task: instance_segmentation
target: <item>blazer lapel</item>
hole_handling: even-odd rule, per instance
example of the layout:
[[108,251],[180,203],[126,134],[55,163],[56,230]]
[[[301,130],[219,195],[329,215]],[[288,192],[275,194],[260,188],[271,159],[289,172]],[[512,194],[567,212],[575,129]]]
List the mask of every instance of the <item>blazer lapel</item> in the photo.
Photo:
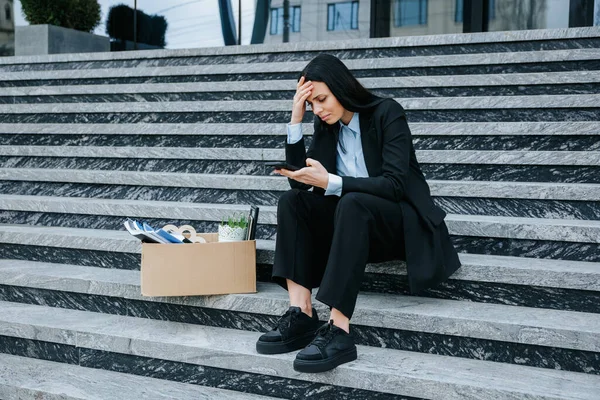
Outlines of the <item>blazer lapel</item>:
[[335,123],[337,124],[328,129],[323,129],[322,132],[323,144],[324,144],[322,152],[321,162],[328,172],[333,174],[337,174],[337,166],[336,162],[337,152],[337,148],[336,133],[339,133],[340,127],[339,123]]
[[364,112],[359,114],[359,122],[361,133],[361,141],[365,163],[369,176],[375,176],[380,168],[377,164],[378,157],[377,156],[377,137],[374,126],[372,126],[372,114]]

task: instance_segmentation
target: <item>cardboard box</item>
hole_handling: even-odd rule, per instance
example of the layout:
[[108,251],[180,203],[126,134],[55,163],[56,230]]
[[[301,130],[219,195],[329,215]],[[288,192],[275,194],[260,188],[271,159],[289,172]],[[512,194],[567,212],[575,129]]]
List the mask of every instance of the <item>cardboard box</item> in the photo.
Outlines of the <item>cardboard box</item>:
[[239,293],[256,293],[256,241],[218,242],[218,233],[199,233],[208,243],[177,244],[142,243],[141,280],[141,290],[143,296],[182,296]]

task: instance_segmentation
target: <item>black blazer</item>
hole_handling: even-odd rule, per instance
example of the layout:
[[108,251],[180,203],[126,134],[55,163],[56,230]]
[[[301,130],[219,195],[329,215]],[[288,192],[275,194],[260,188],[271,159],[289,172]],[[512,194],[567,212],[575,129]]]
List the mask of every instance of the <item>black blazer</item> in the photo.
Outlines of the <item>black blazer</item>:
[[[361,111],[359,117],[363,152],[369,178],[342,177],[343,184],[342,195],[349,192],[362,192],[399,202],[402,208],[404,220],[404,236],[408,277],[411,292],[418,292],[446,279],[461,266],[456,250],[452,244],[444,220],[446,213],[433,203],[428,185],[417,161],[404,109],[394,99],[386,99],[369,111]],[[339,123],[329,126],[323,123],[315,116],[313,140],[307,152],[303,139],[294,144],[286,144],[286,161],[291,165],[306,166],[306,157],[318,160],[331,173],[336,175],[337,139],[340,127]],[[289,179],[291,187],[308,190],[311,186]],[[324,195],[325,189],[314,187],[313,192]]]

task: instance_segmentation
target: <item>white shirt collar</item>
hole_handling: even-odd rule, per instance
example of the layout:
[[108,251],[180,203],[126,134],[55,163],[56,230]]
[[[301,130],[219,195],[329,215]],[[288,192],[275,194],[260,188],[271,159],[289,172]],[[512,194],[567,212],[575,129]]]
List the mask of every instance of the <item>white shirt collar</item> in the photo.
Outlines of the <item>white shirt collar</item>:
[[357,133],[360,133],[359,113],[355,112],[351,120],[348,125],[345,125],[340,118],[340,123],[342,127],[346,127]]

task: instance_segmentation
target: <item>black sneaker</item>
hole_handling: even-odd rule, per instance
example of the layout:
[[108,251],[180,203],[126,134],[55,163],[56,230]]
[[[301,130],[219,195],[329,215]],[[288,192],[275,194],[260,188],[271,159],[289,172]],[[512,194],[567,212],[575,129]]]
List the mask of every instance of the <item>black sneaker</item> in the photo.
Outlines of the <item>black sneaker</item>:
[[357,349],[352,336],[333,324],[333,319],[327,324],[322,326],[318,331],[315,338],[307,347],[297,354],[296,358],[293,365],[294,369],[299,372],[312,373],[328,371],[340,365],[357,359]]
[[280,354],[302,349],[312,341],[319,326],[317,311],[313,308],[311,317],[301,311],[300,307],[291,306],[288,310],[279,320],[276,326],[270,331],[262,335],[258,340],[256,346],[257,352],[261,354]]

